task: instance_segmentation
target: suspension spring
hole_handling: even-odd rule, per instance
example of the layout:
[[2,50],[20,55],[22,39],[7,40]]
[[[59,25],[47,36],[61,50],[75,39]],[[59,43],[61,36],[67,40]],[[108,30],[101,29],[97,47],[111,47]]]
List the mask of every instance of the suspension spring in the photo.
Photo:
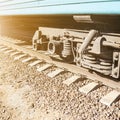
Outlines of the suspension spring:
[[65,57],[73,55],[72,54],[71,42],[69,40],[65,40],[63,43],[63,47],[62,56]]

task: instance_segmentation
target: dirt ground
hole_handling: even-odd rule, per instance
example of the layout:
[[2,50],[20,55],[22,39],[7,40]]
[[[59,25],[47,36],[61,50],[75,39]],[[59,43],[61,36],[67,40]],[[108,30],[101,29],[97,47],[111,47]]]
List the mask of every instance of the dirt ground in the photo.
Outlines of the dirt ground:
[[[25,65],[23,63],[12,61],[14,60],[10,58],[6,55],[2,55],[4,54],[0,53],[0,120],[60,120],[61,118],[61,116],[59,112],[58,111],[48,110],[44,107],[44,103],[42,107],[43,107],[43,109],[39,108],[40,107],[35,106],[36,102],[35,99],[36,99],[33,94],[36,94],[37,91],[34,90],[32,84],[27,81],[30,78],[29,73],[32,75],[34,75],[30,73],[34,73],[31,71],[35,71],[33,69],[29,70],[31,69]],[[45,97],[41,97],[41,101],[38,102],[40,102],[44,101]],[[39,73],[38,75],[35,76],[39,76]],[[27,69],[25,68],[27,67]]]
[[[48,71],[40,73],[36,71],[34,67],[32,68],[25,64],[20,61],[15,61],[9,56],[2,53],[0,53],[0,120],[109,120],[119,120],[120,114],[120,101],[118,101],[110,107],[110,108],[106,106],[101,104],[98,99],[101,97],[101,91],[103,90],[100,89],[96,92],[94,92],[87,97],[84,95],[79,93],[77,89],[76,88],[83,84],[83,82],[74,84],[70,87],[64,86],[66,85],[61,84],[61,80],[62,80],[66,79],[64,78],[68,76],[71,74],[66,73],[63,75],[57,77],[59,78],[51,79],[49,78],[45,75]],[[103,87],[104,91],[107,91],[102,93],[104,95],[111,90],[106,87]]]

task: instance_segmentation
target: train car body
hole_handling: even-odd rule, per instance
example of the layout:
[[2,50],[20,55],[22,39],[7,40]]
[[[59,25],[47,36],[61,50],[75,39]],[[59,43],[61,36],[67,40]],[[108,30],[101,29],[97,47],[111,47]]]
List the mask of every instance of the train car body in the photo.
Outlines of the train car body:
[[[105,75],[111,76],[118,79],[120,78],[120,19],[120,0],[65,0],[67,1],[61,0],[25,0],[27,1],[19,0],[2,0],[0,3],[0,17],[1,31],[4,34],[8,34],[12,33],[18,37],[18,34],[22,36],[27,36],[34,37],[30,39],[32,39],[33,49],[36,50],[40,49],[49,51],[50,54],[58,54],[64,61],[77,63],[76,64],[79,66],[101,73]],[[32,32],[35,31],[35,33]]]
[[0,2],[0,14],[3,15],[32,15],[38,14],[36,15],[44,14],[42,15],[49,14],[120,14],[120,8],[119,10],[120,2],[119,0],[65,0],[67,1],[63,0],[25,0],[27,1],[21,0],[4,0]]

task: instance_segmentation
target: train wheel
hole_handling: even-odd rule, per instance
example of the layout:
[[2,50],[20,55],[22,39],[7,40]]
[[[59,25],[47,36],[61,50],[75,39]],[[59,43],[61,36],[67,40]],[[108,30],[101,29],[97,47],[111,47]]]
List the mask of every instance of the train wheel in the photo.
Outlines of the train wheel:
[[60,41],[51,40],[50,42],[49,40],[48,47],[48,52],[51,54],[55,54],[55,53],[59,55],[61,54],[62,49],[62,45]]

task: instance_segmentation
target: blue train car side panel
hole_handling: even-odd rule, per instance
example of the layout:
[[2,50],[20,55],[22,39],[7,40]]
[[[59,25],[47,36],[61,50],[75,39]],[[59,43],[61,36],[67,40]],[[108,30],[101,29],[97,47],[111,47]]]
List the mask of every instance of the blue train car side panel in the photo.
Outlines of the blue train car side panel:
[[9,0],[7,1],[1,1],[0,4],[0,15],[37,15],[54,14],[114,14],[119,15],[120,13],[120,1],[118,0],[65,0],[67,1],[63,0],[25,0],[27,1],[21,0]]

